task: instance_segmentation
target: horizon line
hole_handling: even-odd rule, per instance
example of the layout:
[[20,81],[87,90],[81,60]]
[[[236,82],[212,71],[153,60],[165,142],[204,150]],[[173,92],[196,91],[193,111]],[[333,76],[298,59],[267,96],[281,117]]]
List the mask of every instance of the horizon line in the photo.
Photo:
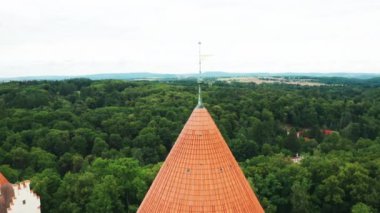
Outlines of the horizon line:
[[[190,73],[188,72],[184,73],[162,72],[137,71],[135,72],[109,72],[111,73],[104,72],[100,72],[85,74],[79,74],[57,75],[20,75],[5,77],[0,77],[0,79],[4,79],[27,78],[52,77],[81,77],[101,75],[117,75],[140,74],[173,75],[183,76],[186,75],[196,75],[199,73],[195,72]],[[334,75],[334,74],[357,75],[380,75],[380,70],[379,73],[375,72],[364,72],[356,71],[358,72],[346,71],[334,71],[330,72],[322,71],[265,71],[257,72],[259,71],[247,72],[240,72],[222,71],[218,71],[203,71],[203,74],[210,73],[214,73],[237,74],[276,74],[274,75],[283,74],[307,74],[305,75],[311,74]]]

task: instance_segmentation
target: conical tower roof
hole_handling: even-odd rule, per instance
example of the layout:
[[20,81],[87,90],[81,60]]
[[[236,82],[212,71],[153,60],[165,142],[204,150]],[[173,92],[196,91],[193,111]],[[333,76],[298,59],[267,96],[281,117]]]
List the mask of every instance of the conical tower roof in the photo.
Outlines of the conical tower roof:
[[201,107],[197,107],[192,113],[179,136],[175,144],[166,159],[145,197],[138,211],[139,213],[172,212],[179,212],[183,213],[192,212],[229,212],[233,213],[248,212],[264,212],[259,202],[216,125],[206,108]]

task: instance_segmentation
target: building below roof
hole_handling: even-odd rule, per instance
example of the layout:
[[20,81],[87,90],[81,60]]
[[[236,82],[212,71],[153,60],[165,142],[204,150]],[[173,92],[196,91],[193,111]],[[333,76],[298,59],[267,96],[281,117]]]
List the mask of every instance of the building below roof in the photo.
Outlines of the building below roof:
[[14,184],[9,183],[9,182],[0,171],[0,213],[40,213],[40,197],[31,190],[30,189],[30,181],[24,181],[20,183]]

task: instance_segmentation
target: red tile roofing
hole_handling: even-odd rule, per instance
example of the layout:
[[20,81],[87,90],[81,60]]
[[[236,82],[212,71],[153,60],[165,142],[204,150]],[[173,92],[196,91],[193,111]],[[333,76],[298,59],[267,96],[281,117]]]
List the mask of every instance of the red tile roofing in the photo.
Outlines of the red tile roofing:
[[164,213],[177,212],[185,213],[192,212],[229,212],[233,213],[252,212],[264,212],[262,207],[235,159],[208,111],[204,108],[197,108],[192,113],[190,117],[179,136],[176,142],[151,186],[138,210],[139,213],[145,213],[166,212]]
[[10,182],[5,178],[1,172],[0,173],[0,186],[4,184],[6,184]]

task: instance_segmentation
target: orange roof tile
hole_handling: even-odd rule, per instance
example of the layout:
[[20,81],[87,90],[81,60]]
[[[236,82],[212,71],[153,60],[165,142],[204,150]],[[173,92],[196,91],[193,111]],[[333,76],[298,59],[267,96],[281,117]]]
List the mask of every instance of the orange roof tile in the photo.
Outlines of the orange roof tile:
[[6,184],[10,182],[5,178],[1,172],[0,173],[0,186],[4,184]]
[[209,113],[205,108],[195,108],[163,165],[156,177],[145,197],[138,211],[139,213],[170,212],[179,212],[183,213],[192,212],[231,212],[235,213],[246,212],[264,212],[264,211],[230,150]]

